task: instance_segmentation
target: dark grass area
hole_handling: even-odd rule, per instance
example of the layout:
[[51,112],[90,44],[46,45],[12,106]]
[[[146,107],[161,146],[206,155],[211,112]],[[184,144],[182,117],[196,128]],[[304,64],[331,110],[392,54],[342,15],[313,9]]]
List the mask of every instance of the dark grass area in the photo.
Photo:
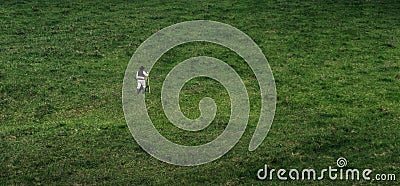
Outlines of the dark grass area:
[[[400,101],[400,1],[221,1],[217,2],[151,1],[11,1],[5,0],[0,2],[0,162],[0,184],[9,185],[55,184],[68,185],[80,184],[165,185],[175,184],[190,185],[286,184],[341,185],[385,184],[394,185],[399,182],[369,181],[331,181],[327,179],[320,181],[259,181],[256,176],[257,170],[267,164],[273,168],[314,168],[318,170],[336,165],[336,158],[345,157],[348,161],[348,168],[372,169],[374,173],[393,173],[400,176],[399,143]],[[152,93],[145,98],[150,116],[161,133],[175,142],[190,145],[202,144],[213,139],[222,132],[229,119],[229,98],[222,86],[206,78],[199,78],[187,83],[181,93],[181,109],[190,119],[199,116],[198,103],[201,98],[208,96],[213,97],[220,108],[213,123],[203,131],[193,133],[179,130],[171,125],[163,114],[160,99],[160,88],[167,73],[178,63],[188,58],[201,55],[216,57],[230,64],[241,76],[249,93],[251,105],[250,122],[242,139],[233,149],[221,158],[209,164],[193,167],[180,167],[160,162],[143,151],[133,139],[124,120],[121,99],[122,83],[125,69],[136,48],[147,38],[162,28],[179,22],[199,19],[214,20],[232,25],[249,35],[262,49],[270,64],[276,81],[278,101],[274,123],[265,141],[256,151],[249,152],[247,148],[258,120],[260,104],[259,91],[255,77],[242,59],[226,48],[208,43],[189,43],[175,48],[165,54],[151,71]]]

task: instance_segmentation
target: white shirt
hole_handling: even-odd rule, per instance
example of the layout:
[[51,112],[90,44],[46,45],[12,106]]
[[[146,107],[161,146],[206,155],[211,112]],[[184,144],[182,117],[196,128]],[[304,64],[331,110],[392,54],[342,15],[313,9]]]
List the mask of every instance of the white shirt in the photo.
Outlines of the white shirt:
[[[145,78],[141,76],[138,75],[138,71],[136,74],[136,79],[139,80],[144,80]],[[148,75],[148,73],[147,72],[143,70],[143,75],[147,77]]]

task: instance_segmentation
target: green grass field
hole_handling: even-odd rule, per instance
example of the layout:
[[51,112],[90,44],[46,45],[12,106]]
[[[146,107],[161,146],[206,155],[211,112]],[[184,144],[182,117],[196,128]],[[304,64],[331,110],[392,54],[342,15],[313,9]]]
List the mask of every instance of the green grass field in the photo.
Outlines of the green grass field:
[[[319,1],[189,1],[77,1],[21,1],[1,0],[0,5],[0,185],[90,185],[95,184],[118,185],[250,185],[285,184],[340,185],[396,185],[399,181],[351,181],[326,179],[318,181],[299,180],[295,181],[257,180],[257,171],[267,163],[270,168],[297,169],[313,168],[319,170],[335,165],[338,157],[345,157],[348,161],[347,168],[372,169],[374,174],[391,173],[400,176],[400,2],[395,0]],[[177,144],[198,145],[211,141],[223,131],[229,119],[230,109],[228,95],[223,86],[208,78],[197,78],[188,82],[181,93],[181,109],[188,117],[193,119],[199,117],[198,102],[205,96],[213,97],[218,106],[217,116],[209,127],[199,132],[189,132],[180,130],[169,123],[162,110],[160,96],[162,83],[169,71],[180,62],[191,57],[203,55],[219,58],[233,67],[244,81],[250,97],[251,111],[248,127],[239,143],[221,158],[208,164],[192,167],[181,167],[162,162],[147,154],[134,140],[125,121],[121,99],[122,84],[126,66],[138,46],[154,33],[165,27],[180,22],[200,19],[218,21],[234,26],[249,35],[259,46],[267,58],[275,77],[277,92],[277,107],[273,124],[267,137],[260,147],[252,152],[248,152],[248,146],[258,120],[261,104],[259,87],[249,67],[237,54],[221,46],[204,42],[189,43],[176,47],[163,55],[151,71],[152,93],[145,96],[149,114],[160,133]]]

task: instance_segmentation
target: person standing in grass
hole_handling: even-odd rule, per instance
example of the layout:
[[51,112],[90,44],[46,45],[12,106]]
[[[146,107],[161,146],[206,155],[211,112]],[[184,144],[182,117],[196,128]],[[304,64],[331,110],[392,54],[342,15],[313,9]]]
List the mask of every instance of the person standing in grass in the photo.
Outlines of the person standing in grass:
[[137,94],[139,94],[142,89],[144,95],[146,88],[146,84],[145,77],[149,76],[148,75],[148,74],[145,70],[144,72],[144,68],[142,65],[137,72],[136,74],[137,86]]

